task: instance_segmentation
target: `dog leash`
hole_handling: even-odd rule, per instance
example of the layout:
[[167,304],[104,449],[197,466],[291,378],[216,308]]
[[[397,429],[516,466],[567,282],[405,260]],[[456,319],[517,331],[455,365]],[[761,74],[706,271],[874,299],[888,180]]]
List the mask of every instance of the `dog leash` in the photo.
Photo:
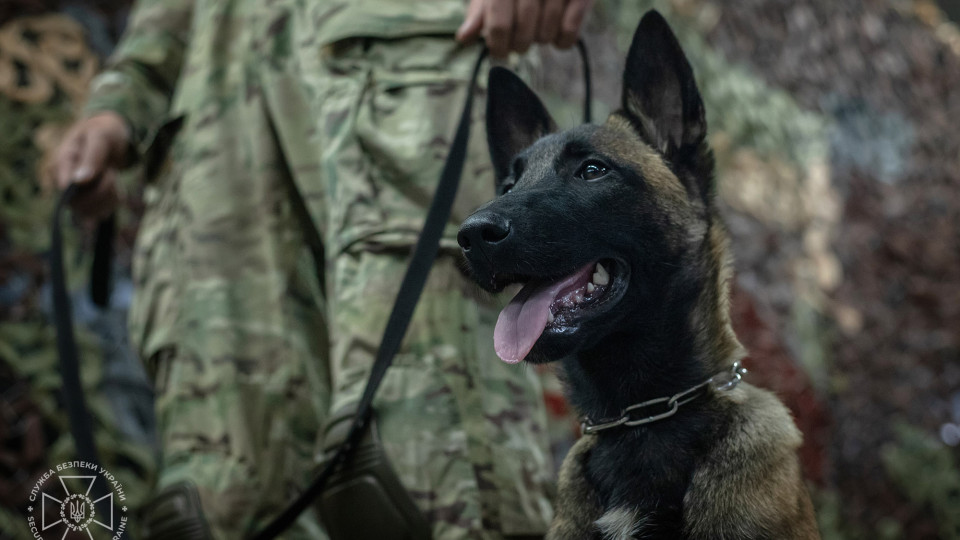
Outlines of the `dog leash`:
[[[671,396],[652,399],[626,407],[621,412],[621,416],[615,419],[607,419],[594,421],[587,417],[583,418],[581,425],[581,433],[587,435],[622,426],[632,427],[652,423],[669,417],[677,413],[680,407],[696,399],[710,388],[719,391],[729,391],[736,387],[748,371],[742,366],[740,361],[736,361],[729,369],[725,370],[694,386]],[[641,416],[643,412],[660,410],[662,412]]]
[[[50,261],[53,317],[63,392],[63,404],[66,409],[70,430],[79,460],[101,466],[95,443],[91,418],[85,401],[79,368],[79,354],[73,329],[72,312],[66,284],[63,255],[63,241],[61,227],[62,217],[69,203],[80,189],[79,185],[71,184],[61,195],[54,209],[51,234]],[[97,306],[106,307],[108,303],[115,219],[112,215],[98,224],[91,280],[91,295]],[[97,510],[106,516],[106,501],[97,505]]]
[[[368,380],[346,439],[321,471],[302,493],[262,530],[252,536],[252,540],[267,540],[275,538],[289,527],[322,491],[334,472],[349,459],[371,417],[373,399],[403,339],[433,263],[439,252],[439,242],[449,217],[465,164],[471,126],[474,92],[482,63],[489,53],[484,45],[474,65],[459,122],[423,227],[393,306]],[[72,432],[79,459],[99,464],[90,419],[79,378],[79,356],[74,337],[72,320],[63,267],[61,217],[79,187],[73,183],[62,193],[54,211],[51,251],[51,276],[54,292],[54,319],[64,392]],[[109,294],[110,263],[113,239],[114,220],[112,216],[98,226],[90,292],[99,305],[106,306]],[[583,68],[584,86],[584,123],[592,122],[591,105],[592,99],[591,76],[586,45],[580,40],[577,45]],[[311,229],[310,237],[320,238],[310,220],[303,225]]]
[[[426,219],[392,309],[366,386],[358,405],[358,409],[345,441],[316,478],[278,517],[252,538],[256,540],[266,540],[274,538],[287,528],[320,493],[335,470],[348,459],[357,444],[372,413],[372,402],[386,372],[399,348],[432,266],[439,252],[439,242],[449,217],[465,163],[470,132],[474,93],[481,66],[489,51],[485,45],[475,62],[455,136],[448,154]],[[585,44],[580,39],[576,45],[582,61],[584,81],[584,124],[592,121],[591,106],[592,99],[589,60]]]

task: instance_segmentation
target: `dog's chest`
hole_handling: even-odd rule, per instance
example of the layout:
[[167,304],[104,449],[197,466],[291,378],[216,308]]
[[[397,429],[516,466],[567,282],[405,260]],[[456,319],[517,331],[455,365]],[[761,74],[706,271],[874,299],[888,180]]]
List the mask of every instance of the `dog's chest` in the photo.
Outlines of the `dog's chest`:
[[598,528],[605,533],[604,538],[681,538],[683,529],[683,500],[694,471],[698,451],[690,447],[683,437],[646,430],[600,437],[587,459],[587,480],[595,489],[606,514],[597,522]]

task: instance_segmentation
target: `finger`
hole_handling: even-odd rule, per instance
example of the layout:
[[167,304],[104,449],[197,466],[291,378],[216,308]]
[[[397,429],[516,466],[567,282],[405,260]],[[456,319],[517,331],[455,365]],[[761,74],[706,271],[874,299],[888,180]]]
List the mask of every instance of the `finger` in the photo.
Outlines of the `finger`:
[[511,49],[517,52],[522,53],[526,52],[533,43],[536,38],[537,30],[537,26],[539,22],[541,0],[518,0],[516,4],[516,16],[515,16]]
[[542,6],[536,41],[542,44],[549,44],[554,42],[558,34],[566,3],[565,0],[545,0]]
[[591,4],[591,0],[571,0],[567,5],[555,44],[558,48],[565,49],[574,45],[579,38],[581,26],[586,13]]
[[82,183],[89,182],[102,175],[107,164],[111,147],[107,138],[103,133],[97,130],[89,130],[84,138],[85,142],[79,153],[79,162],[71,174],[71,181],[75,183]]
[[478,37],[483,26],[484,0],[471,0],[468,6],[466,16],[462,24],[455,35],[458,42],[465,43],[470,43]]
[[484,20],[484,32],[491,55],[500,58],[505,57],[510,49],[511,36],[514,22],[514,13],[513,2],[509,0],[488,0],[485,5]]
[[83,143],[83,136],[76,132],[70,132],[58,148],[56,155],[55,176],[57,185],[60,190],[66,189],[71,182],[72,173],[76,168],[78,164],[81,147]]

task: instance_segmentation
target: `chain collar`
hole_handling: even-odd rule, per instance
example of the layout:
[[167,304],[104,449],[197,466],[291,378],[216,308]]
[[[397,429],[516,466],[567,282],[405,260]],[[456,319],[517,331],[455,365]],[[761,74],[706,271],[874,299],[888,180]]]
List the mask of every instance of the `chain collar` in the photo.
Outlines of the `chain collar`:
[[[581,423],[581,434],[592,434],[605,430],[621,426],[636,426],[655,422],[669,417],[675,414],[681,406],[694,400],[709,387],[719,391],[729,391],[736,387],[747,372],[738,360],[728,370],[718,373],[707,380],[672,396],[657,398],[629,406],[622,410],[620,418],[603,420],[595,422],[586,416]],[[663,411],[659,413],[640,416],[645,412],[650,413],[651,409]]]

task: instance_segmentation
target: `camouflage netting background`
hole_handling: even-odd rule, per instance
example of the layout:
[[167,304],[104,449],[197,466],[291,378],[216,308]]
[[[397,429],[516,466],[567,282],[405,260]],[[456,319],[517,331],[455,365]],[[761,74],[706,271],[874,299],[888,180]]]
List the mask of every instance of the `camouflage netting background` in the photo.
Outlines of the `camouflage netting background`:
[[[58,14],[52,2],[4,2],[0,10],[0,139],[0,538],[30,538],[24,513],[31,488],[43,472],[75,457],[60,396],[61,381],[55,352],[53,328],[49,324],[49,286],[47,282],[47,253],[55,190],[41,179],[49,151],[55,147],[84,99],[88,82],[99,66],[99,54],[104,54],[117,35],[110,31],[110,11],[90,9],[79,3],[65,6]],[[123,484],[130,505],[136,507],[146,498],[154,467],[151,394],[141,369],[125,344],[125,306],[129,303],[130,285],[120,268],[111,309],[97,310],[88,298],[85,285],[90,261],[83,246],[91,240],[66,222],[67,246],[66,257],[82,355],[82,373],[88,404],[95,419],[96,440],[103,464]],[[119,266],[124,266],[133,232],[131,224],[122,232]],[[125,221],[132,224],[130,212],[125,212]]]
[[[960,115],[960,34],[955,23],[960,7],[944,1],[945,11],[931,1],[785,0],[708,1],[696,0],[629,1],[599,2],[586,37],[595,61],[596,98],[609,106],[618,103],[623,56],[640,15],[652,6],[661,10],[671,22],[689,56],[706,103],[711,140],[719,161],[719,188],[737,260],[734,305],[737,332],[750,351],[751,382],[774,388],[791,408],[806,438],[801,458],[814,492],[824,539],[960,538],[960,289],[960,141],[955,124]],[[577,94],[578,64],[572,56],[549,54],[540,89],[551,94],[560,118],[576,119]]]
[[[960,539],[960,167],[960,89],[960,36],[957,3],[937,5],[927,0],[746,0],[739,2],[692,0],[598,0],[586,32],[595,74],[596,118],[618,102],[623,58],[638,19],[652,5],[667,15],[693,63],[707,106],[711,137],[719,162],[719,188],[737,259],[734,304],[737,331],[750,351],[751,382],[776,389],[792,409],[807,439],[801,457],[816,500],[824,539]],[[122,19],[122,2],[20,0],[0,2],[0,199],[0,487],[0,532],[23,537],[23,490],[45,466],[65,460],[72,450],[59,400],[52,330],[47,326],[46,257],[53,192],[38,181],[42,155],[56,143],[80,102],[94,57],[107,53]],[[122,274],[133,232],[136,198],[132,196],[119,251],[121,270],[112,311],[98,313],[83,296],[88,261],[79,248],[90,239],[74,234],[70,268],[85,352],[84,371],[104,459],[132,497],[145,495],[152,469],[148,390],[124,344],[123,309],[131,291]],[[558,120],[573,124],[579,115],[579,64],[572,54],[545,53],[541,90]],[[561,419],[567,410],[556,386],[547,395],[549,408]],[[553,432],[560,445],[574,433],[570,423],[558,422]]]

